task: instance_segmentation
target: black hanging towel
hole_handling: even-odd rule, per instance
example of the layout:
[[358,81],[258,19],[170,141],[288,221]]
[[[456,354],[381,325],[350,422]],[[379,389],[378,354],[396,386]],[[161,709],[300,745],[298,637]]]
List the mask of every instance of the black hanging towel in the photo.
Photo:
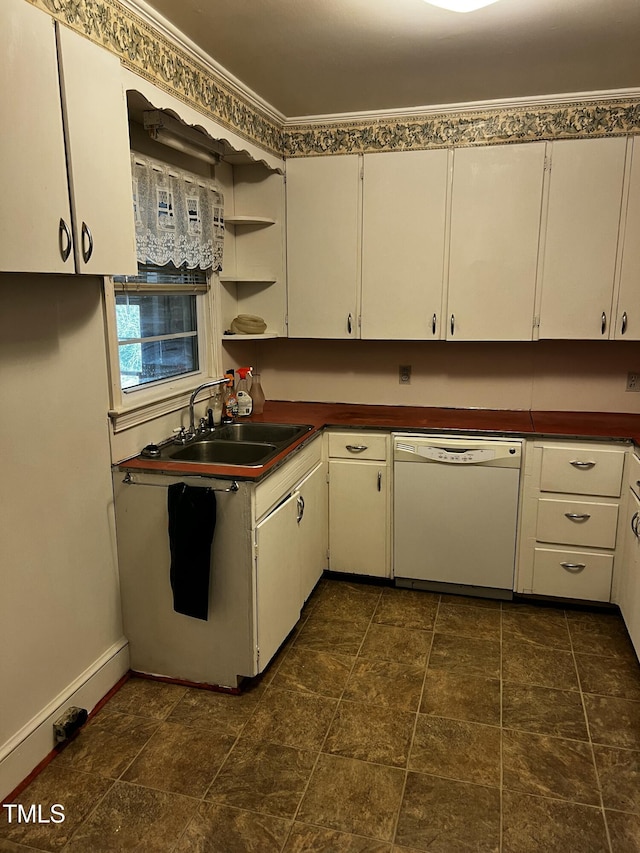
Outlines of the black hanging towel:
[[173,592],[174,611],[194,618],[208,620],[209,585],[212,543],[216,520],[216,499],[213,489],[187,486],[184,482],[168,486],[168,523],[171,558],[170,581]]

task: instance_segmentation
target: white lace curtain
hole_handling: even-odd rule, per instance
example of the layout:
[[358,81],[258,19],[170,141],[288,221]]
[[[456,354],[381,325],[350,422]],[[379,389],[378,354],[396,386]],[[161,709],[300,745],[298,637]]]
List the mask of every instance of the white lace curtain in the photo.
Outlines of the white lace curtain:
[[224,230],[223,197],[214,182],[137,153],[132,153],[133,194],[138,263],[163,266],[169,263],[179,267],[221,270]]

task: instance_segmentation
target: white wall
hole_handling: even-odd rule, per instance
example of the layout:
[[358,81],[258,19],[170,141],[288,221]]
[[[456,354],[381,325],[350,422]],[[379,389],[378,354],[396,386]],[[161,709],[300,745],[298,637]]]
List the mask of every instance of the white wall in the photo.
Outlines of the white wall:
[[[0,796],[9,792],[54,745],[49,717],[68,707],[70,697],[92,677],[100,682],[92,694],[85,691],[82,701],[95,703],[127,669],[124,657],[113,517],[108,420],[108,389],[100,280],[66,276],[21,276],[0,274],[0,649]],[[41,724],[37,746],[26,750],[25,745]],[[114,657],[121,660],[115,668],[109,664]]]
[[[625,392],[627,371],[640,371],[640,343],[605,341],[599,342],[551,341],[511,343],[325,341],[300,340],[270,340],[258,343],[236,342],[225,345],[224,363],[251,364],[262,374],[262,383],[267,399],[452,407],[619,412],[640,413],[640,393]],[[399,364],[412,366],[411,386],[400,386],[398,379]]]

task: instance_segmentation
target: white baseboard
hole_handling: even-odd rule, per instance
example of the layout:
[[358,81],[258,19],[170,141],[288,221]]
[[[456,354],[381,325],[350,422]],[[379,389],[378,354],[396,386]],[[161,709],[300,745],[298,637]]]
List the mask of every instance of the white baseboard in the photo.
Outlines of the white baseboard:
[[59,694],[6,743],[0,746],[0,799],[6,796],[18,786],[55,747],[53,723],[70,705],[81,707],[90,712],[129,669],[129,648],[127,639],[122,637],[64,690]]

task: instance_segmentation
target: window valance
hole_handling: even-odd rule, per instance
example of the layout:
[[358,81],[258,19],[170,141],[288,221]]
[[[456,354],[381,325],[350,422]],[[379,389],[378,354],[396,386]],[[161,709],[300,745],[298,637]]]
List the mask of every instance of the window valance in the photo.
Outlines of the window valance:
[[162,266],[171,263],[176,267],[221,270],[224,230],[223,196],[214,182],[143,155],[132,153],[133,200],[138,263]]

